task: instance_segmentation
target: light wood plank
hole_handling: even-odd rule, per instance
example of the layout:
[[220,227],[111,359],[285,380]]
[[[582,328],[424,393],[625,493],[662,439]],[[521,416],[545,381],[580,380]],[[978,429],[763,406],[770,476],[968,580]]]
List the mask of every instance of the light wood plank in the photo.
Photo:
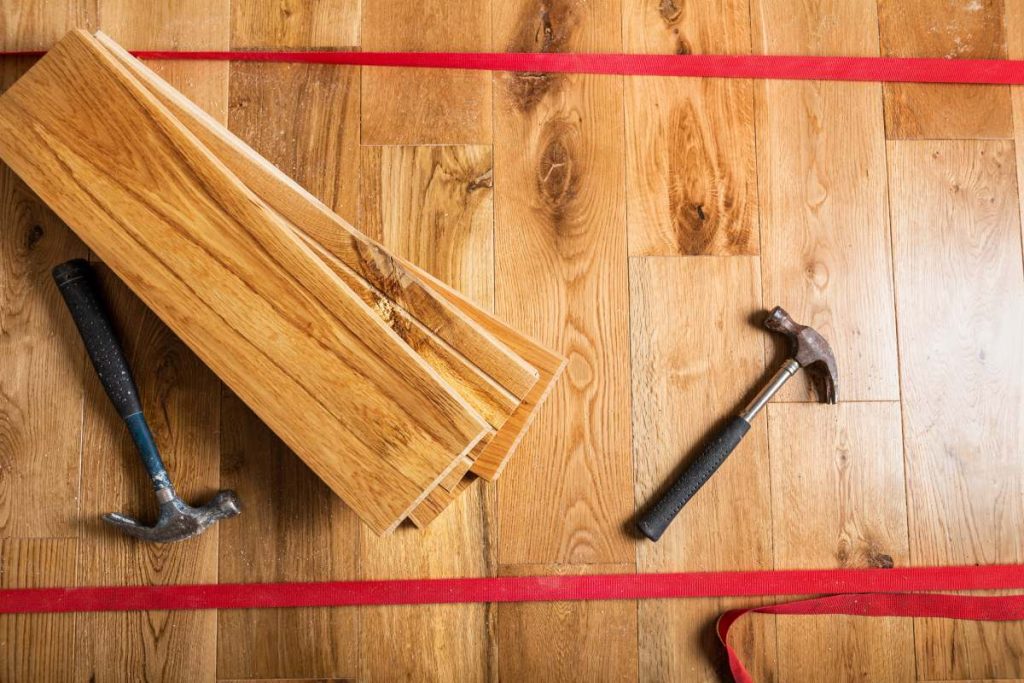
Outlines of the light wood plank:
[[[844,568],[908,566],[909,556],[900,407],[897,403],[841,403],[837,405],[773,404],[767,407],[771,461],[774,563],[777,568]],[[916,681],[912,620],[897,618],[817,617],[787,617],[777,619],[779,680],[882,681]]]
[[[403,69],[365,67],[363,71],[362,98],[362,144],[489,144],[491,140],[491,77],[485,72],[459,70]],[[421,0],[417,2],[395,2],[391,0],[363,0],[362,25],[362,50],[367,51],[418,51],[481,52],[491,50],[491,0],[470,0],[454,4],[445,0]]]
[[[1021,477],[1024,442],[1024,289],[1012,143],[1004,142],[890,142],[889,163],[903,392],[903,421],[908,482],[912,560],[919,565],[1018,563],[1024,560],[1024,542],[1019,531],[1024,523],[1024,485]],[[918,669],[921,678],[1016,677],[1024,676],[1024,625],[924,620],[916,622]]]
[[357,0],[287,0],[270,3],[263,0],[231,0],[231,44],[233,48],[279,48],[334,49],[344,47],[354,47],[359,46],[361,1]]
[[97,0],[3,0],[0,4],[0,50],[43,50],[48,49],[73,28],[93,28],[97,22]]
[[[630,255],[715,255],[756,254],[759,247],[753,99],[752,81],[733,79],[687,79],[652,77],[632,77],[625,79],[626,152]],[[624,3],[625,52],[633,53],[678,53],[747,54],[750,50],[750,12],[747,0],[718,0],[708,3],[685,4],[671,0],[648,0]]]
[[[840,374],[838,389],[840,400],[897,400],[899,391],[886,190],[884,132],[879,84],[865,83],[767,81],[758,85],[758,162],[764,299],[766,306],[782,305],[797,321],[815,328],[828,340],[835,353]],[[873,1],[804,3],[795,13],[789,2],[758,0],[758,40],[765,52],[797,54],[869,54],[878,50]],[[805,375],[800,374],[781,391],[777,401],[814,401],[818,399]],[[777,335],[768,335],[764,340],[779,358],[789,350]]]
[[[1014,117],[1014,136],[1016,153],[1017,181],[1018,195],[1020,199],[1020,213],[1022,225],[1022,242],[1024,242],[1024,86],[1011,86],[1012,106]],[[1024,60],[1024,3],[1010,3],[1005,8],[1006,31],[1009,59]]]
[[[499,316],[570,358],[566,374],[520,447],[520,454],[507,469],[499,487],[501,563],[620,563],[633,561],[631,543],[617,530],[632,512],[628,372],[628,301],[623,163],[622,80],[615,77],[500,74],[495,79],[496,309]],[[508,50],[620,51],[621,5],[615,0],[588,3],[555,2],[539,11],[532,1],[496,3],[494,21],[497,44]]]
[[474,306],[468,304],[452,292],[441,293],[438,282],[410,264],[394,258],[375,241],[356,230],[311,194],[165,83],[105,36],[98,39],[157,96],[160,101],[262,199],[291,222],[293,231],[302,225],[300,237],[313,249],[317,243],[337,257],[382,297],[392,300],[412,313],[430,330],[472,360],[476,365],[515,396],[525,396],[537,382],[538,371],[491,335],[496,330],[511,338],[509,344],[520,338]]
[[[75,33],[53,51],[5,95],[0,107],[1,128],[22,131],[21,139],[0,146],[0,152],[66,219],[72,216],[80,235],[126,278],[220,376],[378,532],[389,531],[486,431],[486,424],[356,298],[267,208],[209,155],[153,98],[87,34]],[[126,223],[121,226],[88,192],[67,192],[67,185],[53,183],[68,172],[95,179],[112,174],[103,184],[104,197]],[[132,149],[147,149],[150,182],[140,187]],[[76,72],[75,88],[54,88],[61,67]],[[168,195],[191,207],[187,216],[166,209]],[[106,93],[101,105],[89,98],[96,92]],[[164,264],[153,253],[176,256]],[[279,330],[279,336],[266,336],[267,329]]]
[[[59,683],[74,677],[75,627],[76,614],[12,614],[0,616],[0,681],[33,681],[41,683]],[[0,544],[0,587],[6,589],[39,588],[74,585],[76,578],[75,556],[77,544],[76,539],[1,539]]]
[[[217,582],[218,526],[187,543],[166,545],[148,544],[125,536],[100,520],[102,513],[119,512],[152,524],[158,510],[152,486],[126,428],[109,402],[94,372],[86,378],[86,406],[81,503],[82,529],[77,559],[79,585],[161,585]],[[97,269],[102,292],[137,382],[143,407],[172,479],[180,495],[188,502],[208,501],[219,488],[219,383],[211,371],[196,357],[105,266]],[[76,680],[112,680],[131,670],[144,679],[160,679],[171,673],[187,680],[209,680],[216,675],[217,618],[214,611],[88,613],[77,616]]]
[[[634,459],[636,470],[636,505],[641,510],[678,475],[720,423],[740,408],[754,386],[765,376],[763,333],[753,321],[761,306],[757,258],[750,257],[718,258],[630,258]],[[636,550],[638,572],[706,571],[768,568],[772,566],[769,468],[765,422],[759,419],[732,455],[685,508],[658,543],[641,542]],[[680,601],[642,601],[639,606],[640,649],[640,680],[717,680],[721,652],[701,629],[728,608],[751,604],[749,600],[696,599]],[[772,619],[750,619],[736,626],[743,630],[733,640],[757,680],[767,679],[766,672],[774,669],[775,638]]]
[[[1007,59],[1007,48],[1003,22],[1004,7],[1015,4],[1019,0],[979,0],[968,2],[956,0],[878,0],[881,46],[884,56],[917,57],[939,57],[957,59]],[[891,139],[1012,138],[1011,106],[1008,86],[909,84],[884,84],[887,137]]]
[[[497,606],[498,667],[497,678],[502,681],[637,681],[637,609],[635,601],[622,600],[601,602],[504,603]],[[502,576],[614,574],[634,572],[633,565],[560,565],[527,565],[501,568]]]

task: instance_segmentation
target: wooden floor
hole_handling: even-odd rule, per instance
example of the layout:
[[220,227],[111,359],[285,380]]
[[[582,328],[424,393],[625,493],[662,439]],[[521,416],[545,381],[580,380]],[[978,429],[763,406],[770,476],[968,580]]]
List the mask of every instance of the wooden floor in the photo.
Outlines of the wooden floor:
[[[187,544],[150,548],[114,534],[97,520],[102,512],[151,515],[155,505],[125,430],[104,397],[48,274],[53,264],[88,252],[7,168],[0,166],[0,587],[103,585],[1024,562],[1024,286],[1021,221],[1024,174],[1024,88],[691,80],[366,69],[331,66],[160,62],[154,68],[357,226],[570,358],[567,372],[497,487],[472,489],[429,528],[377,539],[114,277],[103,278],[157,438],[181,492],[195,501],[230,485],[247,504],[245,513]],[[710,627],[721,610],[750,600],[708,600],[0,617],[0,681],[202,681],[255,679],[501,681],[716,681],[723,667]],[[900,55],[1024,59],[1024,4],[1018,0],[327,0],[176,0],[0,0],[0,49],[46,48],[73,26],[101,28],[130,49],[322,48]],[[759,616],[742,624],[734,639],[759,681],[928,681],[1024,679],[1024,625],[918,620]],[[656,546],[627,533],[630,517],[774,366],[785,350],[756,324],[760,312],[778,303],[831,340],[840,366],[839,406],[816,405],[801,378],[771,405],[736,453]],[[0,61],[0,88],[12,82],[30,63]]]

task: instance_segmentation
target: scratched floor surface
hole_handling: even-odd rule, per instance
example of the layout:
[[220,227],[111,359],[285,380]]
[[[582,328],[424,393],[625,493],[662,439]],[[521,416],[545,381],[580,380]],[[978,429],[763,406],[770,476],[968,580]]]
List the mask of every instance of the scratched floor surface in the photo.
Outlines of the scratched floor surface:
[[[48,274],[54,263],[89,252],[11,173],[0,165],[0,587],[222,582],[1024,562],[1024,290],[1020,220],[1024,179],[1024,88],[494,74],[294,65],[159,62],[155,69],[360,228],[570,358],[565,375],[497,487],[471,490],[429,528],[377,539],[113,276],[103,279],[158,440],[182,494],[194,500],[233,486],[248,504],[244,514],[188,544],[146,548],[112,533],[97,520],[100,513],[153,514],[151,495],[126,433],[101,391]],[[222,680],[715,681],[723,666],[710,629],[715,615],[747,600],[708,600],[0,617],[0,681]],[[1024,58],[1024,4],[1013,0],[462,0],[277,0],[0,0],[0,49],[46,48],[73,26],[100,28],[129,48],[592,51],[875,55]],[[759,681],[1024,679],[1024,626],[888,619],[754,617],[734,638]],[[840,405],[818,406],[804,381],[794,381],[757,421],[743,444],[656,546],[626,534],[626,522],[721,418],[740,405],[786,351],[751,321],[777,303],[830,339],[840,366]],[[0,88],[9,85],[30,63],[0,61]]]

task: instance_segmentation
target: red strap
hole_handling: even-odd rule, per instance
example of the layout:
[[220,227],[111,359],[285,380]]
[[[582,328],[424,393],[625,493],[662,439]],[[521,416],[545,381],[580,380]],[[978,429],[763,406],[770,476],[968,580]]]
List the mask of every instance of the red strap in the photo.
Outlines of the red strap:
[[[479,53],[312,51],[137,51],[132,54],[144,59],[260,61],[525,72],[542,72],[769,79],[991,84],[1024,84],[1024,60],[979,60],[928,58],[786,56],[770,55],[684,55],[589,53]],[[38,57],[43,52],[0,52],[0,55]]]
[[753,608],[732,610],[720,616],[716,628],[719,639],[726,648],[731,673],[737,683],[753,683],[753,679],[727,641],[729,629],[739,619],[750,612],[781,615],[811,615],[834,614],[861,616],[935,617],[961,620],[1006,621],[1024,619],[1024,595],[990,597],[934,594],[869,593],[838,595]]
[[1024,589],[1024,566],[1014,565],[918,568],[723,572],[462,578],[298,583],[85,587],[0,590],[0,613],[259,608],[291,607],[543,601],[572,601],[737,596],[770,596],[847,593]]

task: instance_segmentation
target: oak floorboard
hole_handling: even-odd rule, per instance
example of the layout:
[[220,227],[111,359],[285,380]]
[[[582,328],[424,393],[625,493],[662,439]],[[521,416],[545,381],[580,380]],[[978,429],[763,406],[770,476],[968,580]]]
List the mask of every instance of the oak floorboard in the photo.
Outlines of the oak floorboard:
[[[366,145],[393,144],[491,144],[492,98],[490,73],[480,71],[403,68],[364,67],[362,81],[362,143]],[[491,50],[491,0],[466,0],[456,3],[445,0],[421,0],[417,2],[395,2],[391,0],[362,0],[362,50],[367,51],[404,51],[483,52]]]
[[[1007,35],[1004,31],[1003,11],[1020,0],[981,0],[969,2],[957,0],[878,0],[881,49],[883,56],[906,57],[936,57],[958,59],[1007,59]],[[886,131],[889,139],[955,139],[1012,138],[1013,130],[1009,87],[1003,85],[884,83]]]
[[[32,681],[38,683],[60,683],[73,679],[75,663],[75,614],[8,614],[0,616],[0,682]],[[64,538],[42,539],[0,539],[0,589],[44,588],[75,585],[77,539]]]
[[[771,404],[767,410],[771,461],[774,564],[777,568],[821,569],[906,567],[910,564],[900,408],[898,401],[828,405],[802,404]],[[905,618],[809,617],[784,617],[777,619],[779,680],[880,681],[915,682],[913,622]]]
[[[756,164],[752,81],[744,79],[701,79],[650,77],[625,78],[626,176],[630,255],[728,255],[757,254],[759,248]],[[705,3],[679,3],[672,0],[645,0],[624,3],[624,48],[627,53],[746,54],[750,52],[750,12],[747,0],[717,0]]]
[[[761,224],[761,252],[765,306],[782,305],[798,322],[814,327],[828,340],[836,356],[839,374],[838,395],[842,401],[899,399],[899,389],[886,186],[885,145],[880,84],[874,83],[762,81],[757,88],[757,145]],[[797,11],[781,0],[756,0],[755,41],[766,54],[877,54],[877,29],[873,1],[840,2],[825,0],[802,4]],[[818,401],[806,376],[801,374],[788,383],[775,400],[788,401]],[[765,342],[779,360],[788,349],[777,335],[767,335]]]
[[70,29],[77,28],[93,29],[96,25],[98,16],[97,0],[17,0],[3,3],[0,13],[0,50],[46,50],[61,39]]
[[[617,682],[636,682],[638,673],[637,652],[638,629],[636,600],[610,601],[519,603],[503,603],[496,606],[498,648],[497,681]],[[523,565],[501,567],[501,576],[572,575],[633,573],[633,564],[609,565],[558,565]]]
[[[1022,226],[1022,242],[1024,242],[1024,85],[1011,86],[1012,107],[1014,118],[1014,137],[1016,154],[1017,180],[1017,189],[1020,202],[1020,213]],[[1005,9],[1005,16],[1008,52],[1010,59],[1024,60],[1024,3],[1019,3],[1008,4]]]
[[237,49],[275,48],[280,49],[334,49],[359,46],[361,0],[283,0],[269,4],[264,0],[231,0],[231,47]]
[[[757,320],[762,317],[758,261],[756,257],[702,257],[640,258],[630,258],[633,418],[636,506],[641,512],[682,470],[720,423],[741,407],[753,387],[766,375],[762,335]],[[636,548],[638,573],[772,568],[770,475],[767,430],[764,418],[755,421],[738,448],[682,511],[657,544],[642,540]],[[639,668],[641,681],[714,681],[723,670],[722,652],[714,646],[713,623],[724,610],[751,604],[750,599],[643,600],[639,605]],[[774,620],[756,618],[742,621],[733,643],[758,681],[774,668]],[[676,292],[689,293],[681,300]]]
[[[1024,287],[1013,144],[1006,141],[902,141],[889,144],[889,169],[900,350],[911,557],[915,564],[928,566],[1024,562],[1024,481],[1021,476],[1024,439]],[[917,664],[920,678],[1024,677],[1024,624],[1017,622],[999,624],[935,619],[916,621]]]
[[[499,482],[500,561],[504,564],[539,563],[632,563],[632,545],[619,529],[633,512],[629,409],[628,307],[623,156],[622,78],[608,76],[501,74],[495,75],[495,305],[498,316],[570,359],[565,373]],[[620,49],[621,5],[615,0],[583,4],[568,0],[547,3],[541,12],[530,0],[495,3],[495,44],[508,51],[607,51]]]

